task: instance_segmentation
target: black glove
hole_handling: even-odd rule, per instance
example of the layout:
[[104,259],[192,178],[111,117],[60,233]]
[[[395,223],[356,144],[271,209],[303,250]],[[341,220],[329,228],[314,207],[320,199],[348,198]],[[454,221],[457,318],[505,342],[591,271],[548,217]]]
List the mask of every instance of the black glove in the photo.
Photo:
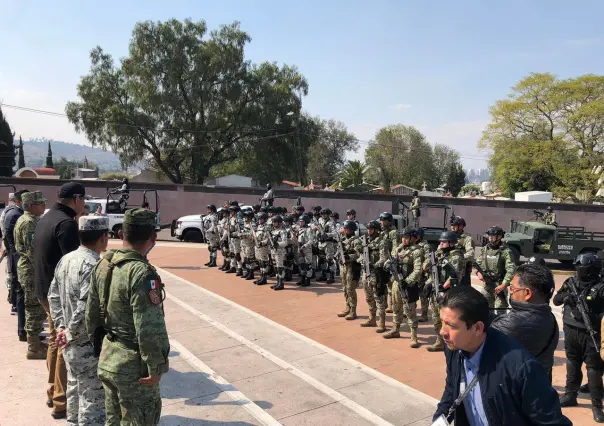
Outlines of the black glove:
[[575,306],[577,302],[577,300],[574,294],[572,293],[568,293],[564,298],[564,304]]

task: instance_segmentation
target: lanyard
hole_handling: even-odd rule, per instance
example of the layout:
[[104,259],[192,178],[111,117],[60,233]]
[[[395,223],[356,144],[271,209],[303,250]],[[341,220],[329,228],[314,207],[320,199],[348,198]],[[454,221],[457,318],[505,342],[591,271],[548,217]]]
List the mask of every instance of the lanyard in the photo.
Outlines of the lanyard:
[[[455,411],[469,394],[478,382],[478,374],[476,374],[470,383],[465,389],[458,397],[453,403],[449,409],[447,416],[448,419],[453,415]],[[462,362],[462,369],[463,367],[463,360]]]

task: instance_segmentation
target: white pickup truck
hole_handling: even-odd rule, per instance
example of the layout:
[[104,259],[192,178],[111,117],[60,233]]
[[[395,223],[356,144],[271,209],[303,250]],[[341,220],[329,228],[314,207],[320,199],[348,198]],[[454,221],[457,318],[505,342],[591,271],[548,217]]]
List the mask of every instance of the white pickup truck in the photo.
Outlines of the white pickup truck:
[[[171,227],[171,236],[185,242],[205,243],[202,231],[202,218],[207,215],[203,214],[196,214],[194,215],[187,215],[174,220]],[[245,205],[241,206],[241,210],[252,209],[252,206]]]

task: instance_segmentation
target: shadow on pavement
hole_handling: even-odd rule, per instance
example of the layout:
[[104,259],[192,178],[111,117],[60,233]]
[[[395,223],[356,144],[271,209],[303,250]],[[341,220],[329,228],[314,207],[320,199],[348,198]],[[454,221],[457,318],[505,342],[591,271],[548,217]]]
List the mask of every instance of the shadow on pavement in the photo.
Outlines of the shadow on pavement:
[[159,424],[162,426],[186,426],[209,425],[218,425],[237,426],[241,426],[254,425],[251,423],[240,421],[228,422],[222,421],[215,421],[204,419],[204,420],[188,418],[180,416],[173,415],[162,416]]

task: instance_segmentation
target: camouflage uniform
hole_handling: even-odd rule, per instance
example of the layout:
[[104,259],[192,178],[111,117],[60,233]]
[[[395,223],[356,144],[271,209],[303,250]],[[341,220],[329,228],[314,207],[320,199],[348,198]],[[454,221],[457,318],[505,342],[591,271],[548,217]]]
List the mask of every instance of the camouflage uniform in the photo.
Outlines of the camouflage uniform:
[[369,275],[365,277],[365,281],[364,290],[365,288],[366,301],[369,307],[370,317],[367,323],[360,324],[363,326],[372,326],[375,324],[370,324],[372,319],[377,317],[378,327],[376,331],[380,333],[385,331],[385,314],[388,290],[387,274],[383,269],[383,264],[380,264],[381,251],[383,248],[382,235],[377,232],[372,236],[367,236],[367,243],[369,259]]
[[229,250],[231,261],[231,268],[229,272],[236,272],[237,276],[242,276],[242,270],[241,243],[240,236],[241,228],[241,224],[239,218],[235,215],[230,217],[228,221],[229,245]]
[[[423,322],[427,321],[428,316],[429,304],[429,298],[425,294],[423,290],[425,283],[427,279],[426,272],[422,272],[420,284],[421,315],[418,319],[418,321]],[[431,249],[429,243],[425,241],[421,241],[417,244],[423,251],[424,266],[428,261],[429,263],[429,258]]]
[[[105,390],[105,403],[108,425],[155,425],[159,422],[162,405],[159,382],[152,386],[140,384],[138,380],[147,377],[157,377],[169,371],[169,344],[163,312],[163,285],[156,271],[149,263],[145,256],[129,248],[108,251],[94,269],[86,309],[86,327],[90,338],[94,343],[103,328],[108,332],[103,339],[99,362],[98,373]],[[155,213],[142,209],[127,210],[124,219],[124,228],[129,224],[155,227]],[[107,299],[106,309],[102,311],[101,305]]]
[[556,219],[556,214],[553,212],[548,211],[543,214],[543,221],[546,225],[550,225],[554,226],[557,224]]
[[416,313],[416,304],[419,297],[419,285],[421,280],[423,256],[423,251],[418,245],[414,244],[404,245],[402,244],[393,250],[393,258],[398,261],[402,281],[401,285],[406,289],[406,295],[401,294],[399,290],[399,283],[392,279],[391,285],[392,308],[394,313],[393,322],[393,326],[390,332],[384,335],[384,339],[400,337],[400,327],[403,320],[403,315],[407,318],[407,322],[411,332],[411,338],[413,347],[417,346],[417,336],[416,338],[418,323]]
[[228,211],[223,218],[219,222],[218,234],[220,239],[219,242],[220,247],[223,258],[223,265],[218,269],[225,271],[230,269],[230,259],[229,246],[228,225],[229,219],[227,215]]
[[254,239],[256,243],[254,251],[255,258],[259,261],[260,272],[261,276],[258,280],[254,281],[254,284],[263,285],[267,283],[267,276],[270,259],[269,243],[270,227],[266,222],[262,223],[259,220],[254,232]]
[[[19,256],[17,267],[19,281],[23,289],[25,297],[25,331],[27,332],[28,346],[27,358],[32,359],[46,359],[46,353],[43,357],[41,352],[46,350],[40,342],[38,337],[44,328],[43,323],[46,318],[46,314],[38,298],[35,294],[34,265],[33,240],[35,231],[39,218],[29,211],[26,211],[17,221],[14,232],[16,250]],[[35,203],[44,203],[46,200],[40,191],[34,191],[22,194],[22,200],[24,205]]]
[[336,271],[336,267],[334,259],[337,251],[336,239],[339,231],[336,223],[333,219],[325,220],[322,217],[319,222],[320,223],[319,240],[318,248],[325,253],[325,260],[323,264],[321,278],[317,279],[317,281],[326,281],[328,283],[333,283]]
[[[438,269],[439,281],[437,284],[439,291],[437,295],[431,288],[430,297],[430,304],[433,324],[437,336],[437,340],[432,347],[427,349],[431,351],[442,350],[444,347],[444,342],[440,334],[442,323],[440,317],[440,309],[437,298],[446,291],[442,286],[446,281],[450,279],[451,288],[460,285],[465,271],[465,261],[463,251],[457,246],[448,252],[439,247],[435,253],[435,259]],[[430,275],[425,285],[433,287],[432,279],[432,275]],[[429,258],[427,258],[424,264],[429,264]]]
[[246,219],[242,227],[241,233],[239,234],[241,243],[241,251],[243,255],[243,265],[244,273],[241,277],[251,281],[254,277],[253,271],[257,268],[255,254],[255,226],[250,216],[249,220]]
[[486,297],[489,303],[489,308],[501,309],[509,308],[506,292],[505,290],[496,296],[494,291],[496,286],[503,284],[508,288],[514,275],[515,266],[512,254],[509,248],[505,243],[501,243],[498,248],[492,248],[487,245],[482,247],[480,255],[476,262],[488,277],[485,277],[486,281],[490,281],[489,285],[484,286]]
[[475,253],[475,245],[472,236],[466,232],[462,232],[459,236],[458,243],[458,247],[463,250],[463,255],[465,262],[465,269],[463,277],[460,283],[464,285],[470,286],[471,284],[472,266],[474,261]]
[[338,314],[339,317],[344,317],[348,320],[352,320],[357,318],[356,312],[357,302],[357,297],[356,290],[358,286],[361,273],[361,266],[357,261],[362,251],[362,245],[360,240],[357,236],[351,235],[345,235],[341,240],[345,262],[341,269],[341,280],[346,302],[346,307],[344,311]]
[[418,228],[420,223],[421,210],[421,201],[419,197],[416,196],[412,198],[410,209],[412,209],[411,210],[415,228]]
[[283,226],[282,221],[280,226],[271,228],[270,235],[274,243],[274,248],[271,246],[271,255],[277,269],[277,279],[278,281],[276,285],[270,287],[276,290],[281,290],[284,288],[285,274],[285,262],[287,253],[285,248],[289,245],[289,240],[287,235],[287,231]]
[[219,231],[218,219],[217,214],[213,213],[204,216],[202,225],[204,230],[204,234],[206,241],[208,245],[208,249],[210,253],[210,262],[205,266],[216,266],[216,262],[217,252],[219,249],[220,238]]
[[[68,346],[62,351],[67,370],[67,425],[103,425],[106,419],[103,387],[98,376],[98,360],[94,355],[93,348],[85,327],[85,313],[92,272],[100,258],[99,253],[82,246],[76,250],[64,256],[57,265],[54,277],[49,290],[48,298],[55,329],[65,329]],[[100,216],[84,216],[79,219],[79,231],[109,230],[108,218]]]
[[315,232],[307,225],[304,226],[298,228],[297,235],[298,257],[298,263],[300,268],[302,279],[299,284],[302,286],[309,286],[312,275],[313,248]]
[[[396,229],[391,225],[382,229],[382,241],[384,245],[384,249],[387,249],[391,251],[399,245],[400,241],[398,233]],[[384,265],[388,259],[387,253],[384,251],[381,256],[380,261],[381,264]],[[391,286],[388,286],[388,296],[391,302],[386,305],[392,307],[392,301]],[[387,308],[386,313],[392,313],[392,308]]]

